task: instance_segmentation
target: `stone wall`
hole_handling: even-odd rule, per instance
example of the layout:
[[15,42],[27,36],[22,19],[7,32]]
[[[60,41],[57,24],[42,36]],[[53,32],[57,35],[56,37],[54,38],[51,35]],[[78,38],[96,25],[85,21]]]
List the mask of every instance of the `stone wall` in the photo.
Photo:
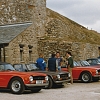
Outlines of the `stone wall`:
[[27,0],[0,0],[0,24],[9,24],[22,22],[31,21],[31,17],[32,15],[31,10],[30,10],[28,5],[27,4]]
[[[31,61],[33,62],[38,58],[37,43],[38,42],[37,37],[40,37],[45,35],[45,31],[46,15],[46,0],[0,0],[0,25],[10,24],[21,23],[27,22],[31,22],[33,23],[32,26],[23,32],[10,42],[8,47],[4,48],[6,49],[6,62],[9,62],[13,64],[16,63],[29,63],[29,50],[28,45],[29,45],[33,46],[32,51],[32,59]],[[24,44],[23,51],[23,61],[20,61],[20,49],[19,44]],[[2,56],[3,58],[3,53]]]
[[0,0],[0,25],[9,24],[20,23],[27,22],[31,22],[29,21],[33,22],[34,26],[33,25],[33,29],[37,30],[36,31],[37,36],[43,36],[45,34],[45,30],[44,26],[46,21],[46,0]]
[[[100,47],[99,42],[95,44],[95,38],[93,41],[93,37],[92,37],[94,33],[91,33],[90,37],[88,34],[92,31],[90,31],[82,26],[68,19],[63,17],[64,16],[58,15],[56,16],[57,13],[53,12],[49,10],[47,10],[47,15],[46,32],[46,36],[41,38],[39,38],[38,47],[38,52],[40,52],[44,53],[46,61],[49,57],[49,56],[52,52],[56,52],[59,51],[63,57],[65,56],[65,52],[67,51],[71,51],[73,55],[74,59],[74,60],[78,61],[79,60],[84,60],[88,58],[98,57],[99,55],[100,49],[97,49]],[[96,32],[95,35],[97,34]]]
[[[13,40],[10,42],[8,47],[6,47],[6,62],[9,62],[13,64],[18,63],[24,63],[35,62],[35,60],[36,60],[38,56],[37,47],[37,38],[35,34],[32,33],[36,33],[34,32],[36,31],[32,30],[33,26],[30,26],[30,27],[19,35]],[[19,44],[20,44],[24,45],[23,50],[23,56],[22,54],[23,59],[21,62],[20,55],[20,48]],[[32,50],[31,48],[32,52],[31,55],[32,59],[30,61],[29,58],[29,49],[28,45],[32,46]]]
[[49,40],[43,40],[43,37],[42,40],[41,39],[38,43],[38,48],[39,46],[38,51],[39,52],[40,52],[44,53],[45,57],[44,55],[46,62],[47,60],[48,59],[50,54],[52,54],[52,52],[56,52],[59,51],[61,55],[61,57],[65,58],[66,51],[71,51],[74,59],[76,61],[82,60],[86,60],[87,58],[91,58],[98,57],[99,54],[98,45],[86,43],[73,42],[63,41]]
[[[58,18],[52,18],[57,15],[54,14],[56,13],[51,14],[51,12],[50,11],[46,12],[46,0],[0,0],[0,25],[11,24],[18,23],[31,22],[33,23],[31,27],[30,27],[19,35],[9,43],[9,46],[5,48],[6,50],[6,58],[7,62],[9,62],[13,64],[16,63],[29,63],[29,50],[28,45],[29,45],[33,46],[32,51],[32,62],[36,60],[38,57],[38,53],[42,52],[42,54],[43,52],[46,60],[47,60],[49,56],[52,52],[60,51],[61,52],[61,56],[65,57],[65,52],[68,50],[72,52],[75,61],[76,60],[84,60],[87,58],[95,57],[99,56],[99,52],[98,47],[99,49],[100,45],[95,44],[95,40],[98,40],[98,38],[93,38],[91,34],[90,36],[85,32],[89,31],[87,29],[76,23],[71,21],[68,19],[61,16],[58,16]],[[20,49],[19,44],[24,44],[23,51],[23,61],[20,61]],[[93,40],[92,44],[88,43],[92,41]],[[53,17],[51,17],[52,14]]]

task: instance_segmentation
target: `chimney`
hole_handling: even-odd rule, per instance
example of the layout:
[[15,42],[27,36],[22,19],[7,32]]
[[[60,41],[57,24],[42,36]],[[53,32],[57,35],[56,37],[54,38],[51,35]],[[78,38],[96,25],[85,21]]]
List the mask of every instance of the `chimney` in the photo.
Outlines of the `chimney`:
[[34,29],[36,29],[36,33],[38,37],[39,36],[40,37],[45,35],[45,30],[46,16],[46,0],[28,0],[28,7],[31,11],[32,15],[32,18],[31,19],[34,25]]

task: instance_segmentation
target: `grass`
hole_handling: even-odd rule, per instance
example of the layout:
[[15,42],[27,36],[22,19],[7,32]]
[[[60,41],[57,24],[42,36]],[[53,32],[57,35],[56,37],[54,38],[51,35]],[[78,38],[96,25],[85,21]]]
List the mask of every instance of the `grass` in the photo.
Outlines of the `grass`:
[[70,31],[68,32],[72,33],[68,36],[64,35],[64,37],[59,39],[53,38],[46,36],[48,37],[45,36],[46,41],[47,39],[51,40],[55,40],[53,39],[57,40],[75,42],[81,42],[85,43],[98,44],[100,45],[100,34],[93,30],[89,30],[83,26],[77,23],[66,17],[62,15],[47,8],[47,12],[49,12],[49,14],[47,16],[52,19],[57,19],[61,21],[67,26],[68,25],[70,29]]

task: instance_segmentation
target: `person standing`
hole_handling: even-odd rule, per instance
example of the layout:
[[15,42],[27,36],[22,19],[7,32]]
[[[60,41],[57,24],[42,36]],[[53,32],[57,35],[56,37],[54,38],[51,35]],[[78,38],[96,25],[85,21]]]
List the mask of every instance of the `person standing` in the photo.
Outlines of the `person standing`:
[[55,55],[56,54],[52,53],[51,58],[48,59],[48,71],[58,71],[58,63],[55,57]]
[[40,69],[44,71],[46,68],[46,62],[44,60],[42,52],[40,55],[39,53],[39,57],[36,61],[36,66]]
[[71,77],[71,84],[73,84],[73,80],[72,71],[73,66],[74,68],[73,61],[73,60],[71,52],[67,51],[66,54],[68,62],[67,63],[68,72],[70,73]]
[[58,62],[58,70],[60,71],[61,70],[62,62],[62,58],[60,56],[60,52],[57,52],[56,55],[56,59]]

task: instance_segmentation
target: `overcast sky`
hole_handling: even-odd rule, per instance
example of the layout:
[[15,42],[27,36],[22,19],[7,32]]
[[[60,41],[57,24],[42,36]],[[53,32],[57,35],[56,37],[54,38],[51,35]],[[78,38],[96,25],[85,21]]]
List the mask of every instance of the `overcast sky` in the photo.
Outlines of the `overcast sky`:
[[53,10],[54,11],[55,11],[63,15],[76,22],[82,25],[83,26],[87,27],[86,28],[94,30],[100,33],[100,0],[47,0],[47,7]]

